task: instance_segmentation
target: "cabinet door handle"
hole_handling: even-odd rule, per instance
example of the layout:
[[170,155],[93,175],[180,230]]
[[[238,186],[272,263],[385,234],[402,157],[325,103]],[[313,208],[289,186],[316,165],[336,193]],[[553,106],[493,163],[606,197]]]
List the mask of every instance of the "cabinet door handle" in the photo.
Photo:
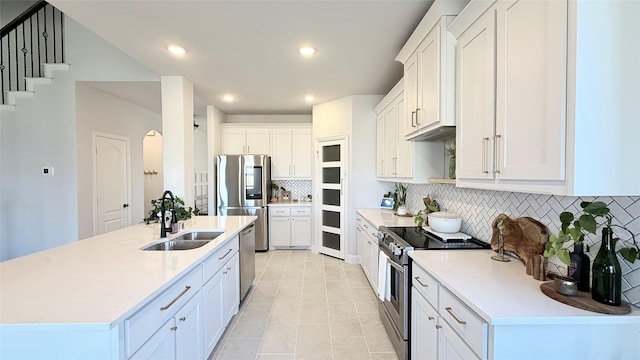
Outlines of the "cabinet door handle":
[[482,167],[481,169],[482,173],[489,173],[489,172],[487,168],[487,145],[489,141],[489,137],[484,137],[486,138],[482,138],[482,144],[481,142],[482,152]]
[[293,170],[292,175],[295,176],[295,165],[292,166]]
[[428,320],[434,320],[434,317],[432,316],[428,316]]
[[291,177],[291,165],[289,165],[289,171],[288,172]]
[[501,135],[495,135],[494,138],[494,173],[500,173],[499,158],[499,143],[501,139]]
[[440,325],[435,325],[436,330],[437,329],[441,329],[443,327]]
[[416,125],[418,126],[420,125],[419,118],[419,111],[422,109],[418,108],[416,110]]
[[247,153],[250,153],[250,147],[251,146],[247,145]]
[[412,111],[411,115],[411,119],[412,127],[416,127],[416,125],[414,123],[414,118],[416,114],[416,111]]
[[180,318],[179,319],[179,320],[184,322],[185,320],[186,322],[186,317],[182,317]]
[[224,259],[232,250],[233,249],[228,249],[228,250],[223,256],[218,258],[220,260]]
[[423,283],[420,278],[421,277],[414,277],[414,278],[420,285],[424,287],[428,287],[428,285]]
[[167,310],[168,309],[181,297],[187,292],[188,292],[191,287],[190,286],[186,286],[184,290],[168,304],[160,308],[161,311]]
[[170,328],[171,331],[175,331],[178,329],[176,328],[178,327],[174,326]]
[[466,321],[464,321],[458,318],[453,312],[451,307],[445,307],[445,309],[458,323],[463,325],[466,324]]

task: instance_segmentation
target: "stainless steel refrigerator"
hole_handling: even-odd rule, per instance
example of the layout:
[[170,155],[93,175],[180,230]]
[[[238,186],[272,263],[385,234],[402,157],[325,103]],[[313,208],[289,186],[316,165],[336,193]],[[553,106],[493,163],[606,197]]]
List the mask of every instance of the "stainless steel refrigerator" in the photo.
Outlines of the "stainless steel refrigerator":
[[218,155],[217,160],[217,204],[219,216],[234,215],[252,215],[257,217],[255,233],[256,251],[267,251],[269,247],[268,238],[267,203],[271,196],[271,158],[266,155]]

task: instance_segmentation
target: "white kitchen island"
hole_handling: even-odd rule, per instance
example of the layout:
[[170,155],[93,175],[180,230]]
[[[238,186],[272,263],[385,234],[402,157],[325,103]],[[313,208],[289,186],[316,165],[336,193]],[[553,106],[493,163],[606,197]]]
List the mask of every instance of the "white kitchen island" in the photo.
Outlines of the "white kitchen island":
[[[165,316],[191,298],[200,300],[200,288],[210,279],[215,280],[218,274],[212,275],[224,257],[227,262],[237,251],[237,234],[257,219],[253,216],[212,217],[193,217],[184,223],[184,230],[167,238],[172,238],[189,231],[225,231],[220,236],[200,248],[177,251],[142,251],[141,248],[160,239],[160,224],[140,224],[0,263],[0,359],[129,359],[135,350],[128,341],[139,342],[138,335],[153,331],[137,324],[150,324],[143,317],[146,306],[167,296],[177,303],[175,307],[163,313],[162,323],[172,316]],[[182,297],[168,294],[169,290],[180,290],[189,294]],[[196,303],[197,307],[202,311],[202,303]],[[224,292],[220,284],[219,293]],[[198,352],[202,355],[207,349]],[[229,257],[225,258],[228,248]]]
[[[494,359],[637,359],[640,340],[640,310],[632,306],[632,313],[625,315],[607,315],[578,309],[551,299],[542,293],[539,287],[541,283],[525,273],[525,266],[519,261],[514,259],[505,263],[491,260],[492,251],[488,250],[416,251],[409,254],[412,259],[412,353],[412,359],[449,358],[455,353],[465,358]],[[432,344],[425,348],[424,343]]]

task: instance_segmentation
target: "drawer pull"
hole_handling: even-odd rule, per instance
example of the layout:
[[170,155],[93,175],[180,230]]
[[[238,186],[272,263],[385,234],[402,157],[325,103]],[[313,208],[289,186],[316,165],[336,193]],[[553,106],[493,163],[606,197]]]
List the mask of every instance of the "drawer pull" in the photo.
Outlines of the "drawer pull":
[[436,330],[437,329],[441,329],[442,327],[442,325],[435,325]]
[[460,324],[465,325],[466,323],[466,321],[463,321],[458,318],[453,312],[451,307],[445,307],[445,310]]
[[186,322],[186,317],[182,317],[180,318],[179,319],[179,320],[184,322],[185,320]]
[[420,279],[420,277],[414,277],[414,278],[420,285],[424,287],[428,287],[428,285],[423,283]]
[[191,288],[190,286],[186,286],[184,290],[175,298],[167,305],[160,308],[161,311],[167,310],[168,309],[181,297]]
[[175,331],[178,329],[176,328],[178,327],[174,326],[170,328],[170,330]]
[[434,317],[432,316],[428,316],[428,320],[434,320]]
[[233,249],[228,249],[228,250],[223,256],[218,258],[220,260],[224,259],[232,250]]

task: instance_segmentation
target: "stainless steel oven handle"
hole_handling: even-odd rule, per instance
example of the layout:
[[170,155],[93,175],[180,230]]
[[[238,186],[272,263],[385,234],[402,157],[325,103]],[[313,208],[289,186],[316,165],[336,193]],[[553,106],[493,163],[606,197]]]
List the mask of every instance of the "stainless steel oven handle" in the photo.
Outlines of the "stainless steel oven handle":
[[395,268],[400,272],[404,273],[404,268],[401,266],[390,260],[388,260],[388,262],[391,266]]

